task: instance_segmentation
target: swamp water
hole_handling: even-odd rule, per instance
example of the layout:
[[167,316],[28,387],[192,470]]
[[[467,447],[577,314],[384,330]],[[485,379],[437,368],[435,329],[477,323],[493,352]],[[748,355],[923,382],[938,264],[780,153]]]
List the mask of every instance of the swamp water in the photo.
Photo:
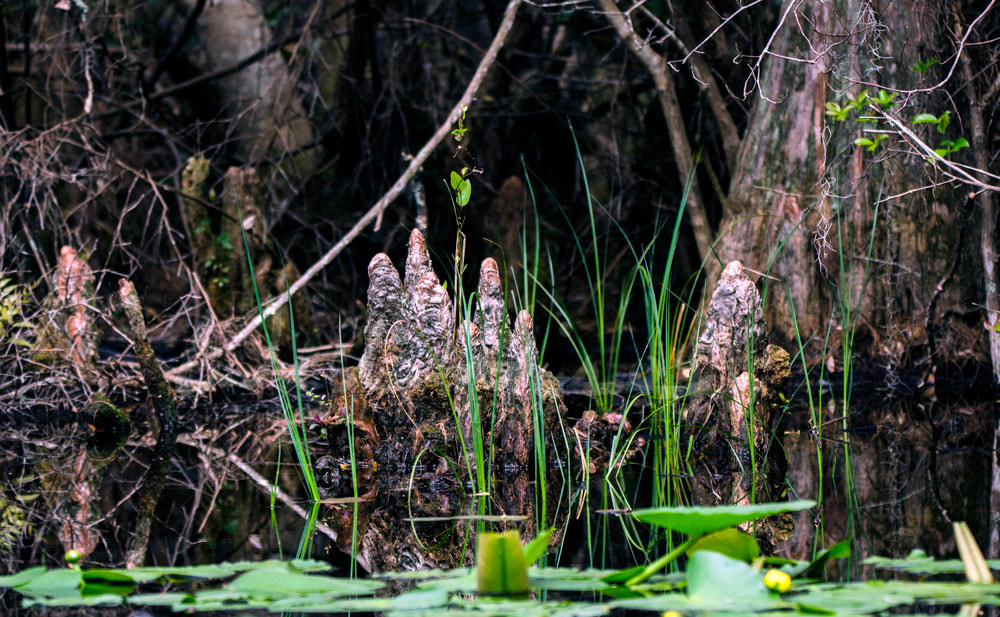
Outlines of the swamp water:
[[[964,580],[962,561],[938,562],[917,553],[899,561],[868,562],[864,576],[923,582],[807,583],[808,552],[803,563],[769,563],[800,575],[784,595],[763,587],[763,575],[740,559],[713,557],[687,558],[686,573],[663,573],[627,588],[620,579],[604,580],[616,570],[642,562],[665,554],[666,541],[650,542],[649,526],[617,508],[648,503],[650,478],[642,456],[623,468],[613,483],[605,483],[606,468],[587,475],[571,465],[552,464],[546,479],[546,526],[555,526],[544,568],[530,570],[532,593],[529,598],[488,598],[476,596],[475,547],[477,526],[520,529],[525,542],[538,534],[538,482],[528,474],[497,474],[489,501],[493,514],[501,501],[509,518],[477,517],[479,498],[467,478],[457,477],[432,454],[407,471],[379,467],[363,459],[356,465],[357,499],[348,462],[325,454],[330,440],[314,422],[311,446],[325,503],[308,505],[289,455],[286,429],[270,404],[207,411],[201,426],[191,425],[181,433],[174,463],[158,508],[147,563],[159,565],[130,572],[101,570],[101,564],[118,563],[135,517],[128,501],[143,470],[150,444],[131,440],[113,460],[100,460],[84,427],[57,412],[8,425],[3,434],[5,479],[27,507],[21,534],[5,530],[12,541],[4,561],[12,577],[1,578],[3,615],[153,615],[184,611],[262,614],[271,611],[331,613],[384,611],[413,616],[433,613],[570,615],[631,614],[652,610],[834,614],[874,613],[895,606],[1000,603],[1000,585],[924,581],[926,572],[951,581]],[[901,485],[882,486],[878,501],[859,502],[861,522],[878,531],[897,522],[895,533],[857,537],[854,559],[838,560],[856,574],[864,544],[892,548],[896,556],[922,546],[938,554],[953,553],[955,544],[935,503],[975,520],[981,533],[985,511],[984,480],[967,470],[989,469],[967,428],[953,433],[954,453],[928,452],[926,442],[889,439],[886,429],[852,435],[855,469],[875,491],[873,483],[901,465],[912,471]],[[799,547],[817,536],[814,521],[823,513],[828,546],[843,535],[842,501],[833,493],[822,510],[814,504],[800,512],[795,535],[779,548],[781,554],[795,557]],[[811,435],[789,433],[790,485],[802,494],[816,450]],[[64,539],[94,546],[82,572],[63,568]],[[932,484],[926,469],[932,453],[940,456],[937,472],[966,469],[955,481]],[[831,460],[843,454],[828,445]],[[686,537],[675,533],[674,547]]]

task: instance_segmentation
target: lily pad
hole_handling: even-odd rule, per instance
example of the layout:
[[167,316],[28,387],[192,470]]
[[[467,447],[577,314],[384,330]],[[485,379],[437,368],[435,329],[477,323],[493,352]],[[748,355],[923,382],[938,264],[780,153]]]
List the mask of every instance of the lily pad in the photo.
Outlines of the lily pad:
[[384,586],[382,582],[369,580],[347,579],[308,574],[300,572],[286,564],[281,564],[244,573],[235,579],[228,585],[228,589],[233,592],[246,594],[255,597],[270,597],[281,598],[291,594],[324,593],[337,593],[343,595],[359,595],[368,594]]
[[746,563],[751,562],[760,555],[760,547],[756,540],[751,536],[735,528],[730,528],[706,535],[697,540],[687,551],[687,555],[691,556],[698,551],[712,551]]
[[814,501],[808,500],[749,505],[712,506],[708,507],[675,507],[642,509],[632,512],[633,516],[642,522],[690,535],[697,535],[710,533],[775,514],[804,510],[816,505]]

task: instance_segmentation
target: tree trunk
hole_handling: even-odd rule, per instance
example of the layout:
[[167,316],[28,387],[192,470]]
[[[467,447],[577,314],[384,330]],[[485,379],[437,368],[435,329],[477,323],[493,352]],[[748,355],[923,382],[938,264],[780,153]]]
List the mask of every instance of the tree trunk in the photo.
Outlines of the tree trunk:
[[[946,75],[952,51],[945,26],[952,20],[938,3],[915,0],[896,2],[789,0],[783,3],[780,24],[750,81],[757,101],[737,163],[716,249],[723,263],[735,260],[760,273],[771,340],[795,352],[801,343],[807,359],[818,364],[810,374],[817,397],[820,367],[844,372],[850,379],[853,355],[866,355],[889,367],[886,387],[896,368],[918,365],[932,381],[935,365],[963,357],[989,361],[975,303],[982,304],[982,261],[972,233],[964,233],[972,207],[962,186],[937,184],[946,179],[900,135],[887,122],[859,122],[858,117],[890,114],[934,149],[945,139],[957,140],[963,127],[954,123],[941,135],[931,125],[910,123],[917,113],[941,114],[954,106],[941,91],[899,93],[885,106],[864,105],[841,121],[827,113],[829,101],[843,106],[866,89],[873,98],[882,89],[911,90],[935,85]],[[799,423],[803,434],[836,417],[837,444],[805,443],[806,460],[789,462],[791,486],[803,497],[820,499],[811,464],[837,465],[846,483],[835,489],[837,499],[813,514],[844,515],[847,535],[853,533],[858,504],[887,503],[864,511],[872,549],[890,551],[908,546],[940,547],[951,535],[942,525],[941,534],[900,539],[902,529],[922,530],[950,516],[971,518],[986,496],[980,487],[964,498],[957,487],[938,487],[937,452],[958,438],[947,425],[953,413],[942,412],[932,388],[903,401],[904,406],[863,420],[852,409],[848,395],[834,407],[829,394],[824,394],[825,418],[815,400],[810,414],[793,412],[792,424]],[[900,421],[922,423],[924,435],[909,443],[910,434],[889,420],[895,413]],[[870,421],[877,427],[874,438],[851,438],[848,427]],[[857,138],[875,139],[880,133],[888,136],[871,151],[854,143]],[[915,63],[937,57],[941,63],[925,71],[913,70]],[[969,453],[966,462],[980,471],[982,454]],[[961,163],[968,151],[948,156]],[[914,483],[892,482],[903,474]],[[898,449],[893,457],[878,449]]]

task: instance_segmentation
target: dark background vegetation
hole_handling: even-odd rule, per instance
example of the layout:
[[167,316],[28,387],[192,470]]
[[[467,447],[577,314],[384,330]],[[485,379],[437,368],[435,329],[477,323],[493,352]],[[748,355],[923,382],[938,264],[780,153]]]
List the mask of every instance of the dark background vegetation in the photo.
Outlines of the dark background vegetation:
[[[450,137],[434,151],[409,189],[301,292],[310,317],[300,321],[300,348],[356,340],[363,326],[368,260],[382,250],[400,264],[419,210],[413,189],[422,185],[428,212],[427,237],[445,279],[455,241],[456,214],[445,179],[461,166],[473,166],[471,203],[462,210],[470,286],[484,256],[520,265],[520,225],[541,248],[541,282],[565,302],[588,341],[596,338],[584,265],[589,262],[588,219],[583,167],[594,202],[610,307],[634,260],[628,247],[646,247],[672,228],[692,164],[696,183],[681,226],[673,283],[697,303],[710,292],[722,264],[740,258],[766,288],[772,340],[837,373],[853,353],[863,360],[872,400],[904,400],[897,409],[870,409],[862,424],[877,425],[890,442],[919,424],[923,453],[944,451],[957,433],[970,457],[940,473],[983,480],[968,503],[935,476],[912,513],[899,505],[886,525],[905,530],[905,545],[923,531],[917,510],[956,510],[982,520],[976,530],[996,554],[1000,541],[987,513],[995,469],[995,381],[1000,372],[996,259],[997,111],[1000,11],[990,1],[678,1],[618,2],[630,20],[625,38],[604,2],[527,2],[468,114],[462,153]],[[203,339],[209,315],[192,238],[200,221],[186,220],[180,192],[182,170],[192,155],[207,157],[211,235],[221,237],[226,217],[220,205],[228,168],[255,168],[261,180],[256,225],[259,250],[305,271],[385,193],[459,99],[496,31],[506,6],[498,2],[464,1],[65,0],[44,2],[0,1],[0,199],[0,274],[28,287],[23,313],[36,322],[62,245],[80,250],[97,275],[96,297],[88,309],[102,316],[121,276],[135,280],[153,339],[165,362],[189,358],[199,346],[221,347],[253,313],[233,304],[212,306],[222,325]],[[824,104],[881,87],[898,94],[893,114],[932,146],[942,136],[908,120],[918,113],[951,114],[950,138],[965,136],[971,146],[948,157],[970,174],[928,160],[919,143],[897,131],[874,152],[854,145],[865,125],[831,120]],[[898,496],[908,493],[903,476],[932,477],[927,459],[915,456],[886,471]],[[113,359],[129,346],[113,317],[99,319],[101,355]],[[924,402],[926,376],[936,372],[965,389],[948,403]],[[39,376],[13,360],[4,364],[8,405],[26,404],[9,393]],[[579,363],[555,336],[545,358],[558,373],[572,374]],[[249,344],[237,357],[265,369],[265,357]],[[536,200],[523,188],[501,189],[510,177],[530,180]],[[669,243],[661,238],[651,255],[659,268],[665,263]],[[639,312],[629,325],[637,341],[645,336]],[[845,307],[854,315],[857,337],[844,328]],[[228,364],[206,378],[222,384]],[[24,352],[4,340],[9,360]],[[660,57],[659,76],[643,55]],[[938,61],[922,72],[911,68],[931,58]]]

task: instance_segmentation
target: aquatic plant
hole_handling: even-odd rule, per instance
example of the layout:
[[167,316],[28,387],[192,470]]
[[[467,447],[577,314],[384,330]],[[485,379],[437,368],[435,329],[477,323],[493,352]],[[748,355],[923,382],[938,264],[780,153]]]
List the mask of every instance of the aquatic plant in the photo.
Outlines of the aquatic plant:
[[[636,513],[639,518],[703,538],[689,543],[685,570],[622,587],[618,582],[621,572],[564,568],[524,568],[540,555],[549,539],[546,533],[522,548],[517,533],[481,535],[477,571],[467,569],[385,573],[367,581],[330,576],[328,564],[306,560],[226,563],[198,566],[140,568],[129,570],[35,567],[0,579],[0,588],[10,588],[23,595],[23,606],[160,606],[186,612],[259,609],[307,613],[386,611],[393,615],[412,617],[455,611],[474,616],[519,615],[594,617],[620,611],[675,611],[730,616],[752,614],[770,617],[797,615],[873,614],[919,602],[939,604],[1000,604],[1000,585],[988,581],[988,568],[1000,568],[1000,562],[972,559],[936,561],[918,553],[901,560],[872,558],[864,562],[876,568],[924,574],[965,574],[970,582],[942,582],[928,579],[830,583],[820,579],[825,561],[848,554],[842,545],[836,545],[813,560],[800,562],[770,557],[759,557],[730,550],[737,545],[746,546],[748,536],[733,531],[731,525],[783,509],[807,506],[802,502],[745,507],[683,508]],[[378,598],[388,583],[406,584],[401,591]],[[956,536],[962,536],[961,526],[956,526]],[[717,540],[728,529],[727,539]]]

